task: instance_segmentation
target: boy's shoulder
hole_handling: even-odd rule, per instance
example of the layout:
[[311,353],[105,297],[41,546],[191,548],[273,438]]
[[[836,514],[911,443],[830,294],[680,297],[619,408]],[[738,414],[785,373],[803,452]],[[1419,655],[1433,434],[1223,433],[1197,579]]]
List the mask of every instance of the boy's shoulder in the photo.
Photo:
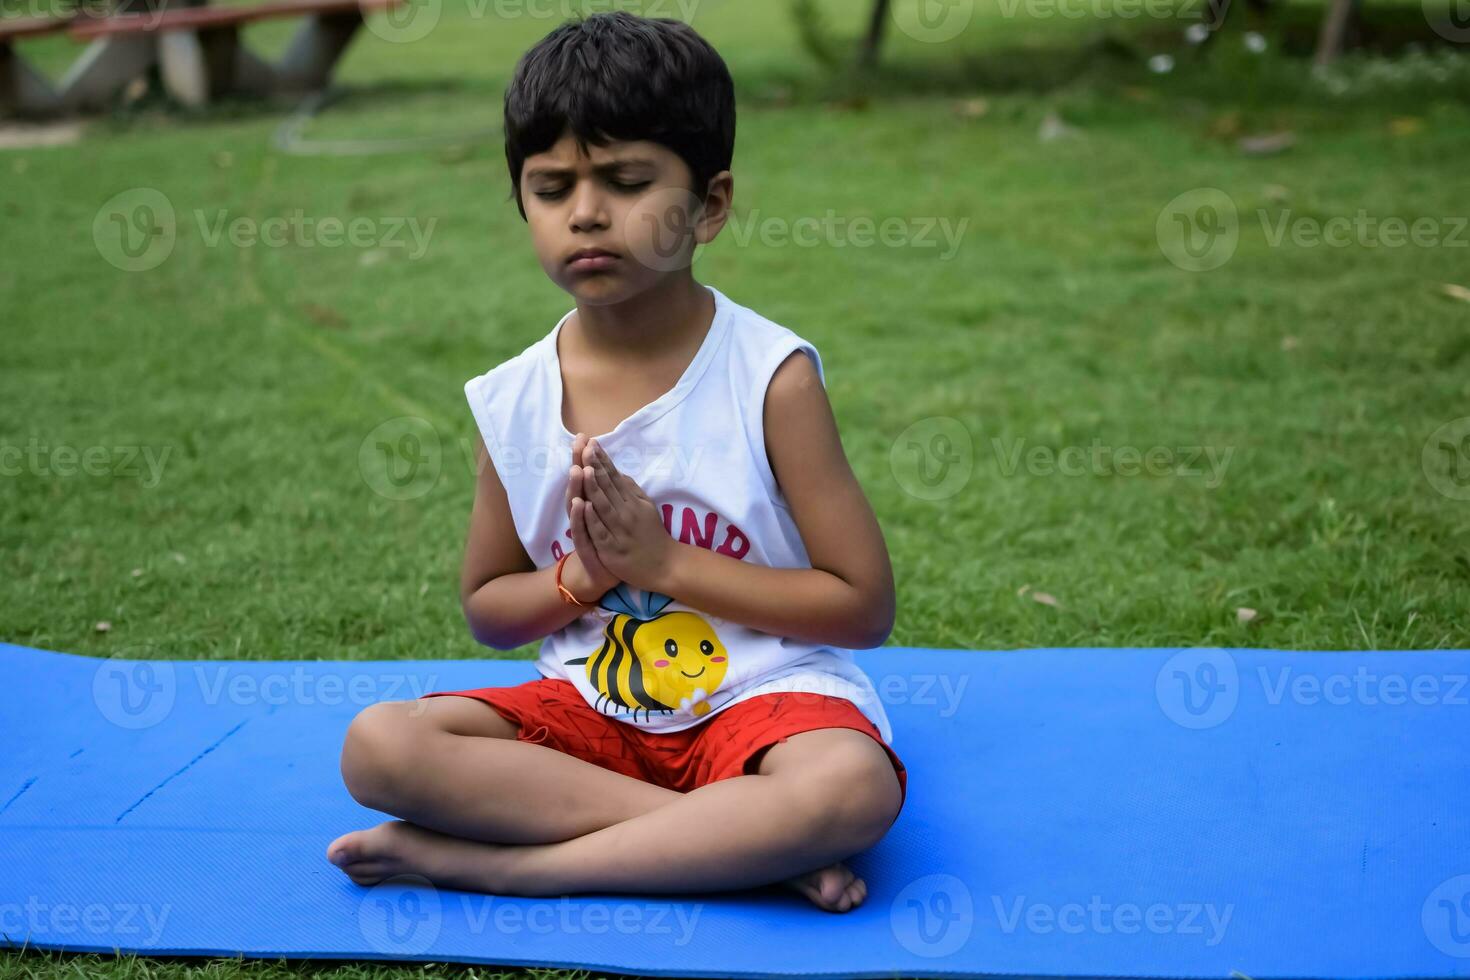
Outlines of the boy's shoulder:
[[731,302],[733,317],[731,333],[734,341],[750,353],[743,360],[756,366],[758,378],[763,382],[769,380],[769,375],[794,351],[805,348],[810,350],[819,375],[825,380],[821,357],[815,344],[796,331],[763,315],[748,307]]
[[[547,356],[547,349],[554,341],[556,326],[552,326],[545,334],[528,344],[518,353],[495,364],[466,382],[466,387],[478,386],[493,382],[500,382],[524,375],[536,369]],[[563,322],[571,312],[562,317]]]
[[[816,345],[792,329],[734,300],[715,289],[718,301],[724,309],[716,314],[729,316],[728,331],[731,341],[741,352],[740,362],[760,368],[773,358],[779,359],[768,366],[773,370],[784,356],[799,348],[809,348],[815,354],[818,370],[823,370]],[[466,382],[466,391],[502,385],[526,379],[554,358],[552,351],[558,327],[574,312],[569,310],[539,338],[526,345],[520,352],[504,360]]]

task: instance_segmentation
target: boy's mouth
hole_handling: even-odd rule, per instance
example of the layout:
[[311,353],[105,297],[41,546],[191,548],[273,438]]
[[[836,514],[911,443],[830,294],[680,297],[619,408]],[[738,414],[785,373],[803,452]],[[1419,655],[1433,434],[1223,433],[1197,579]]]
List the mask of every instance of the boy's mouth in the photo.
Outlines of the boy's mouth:
[[576,251],[567,260],[568,267],[574,271],[594,271],[608,268],[619,260],[619,256],[603,249],[589,248]]

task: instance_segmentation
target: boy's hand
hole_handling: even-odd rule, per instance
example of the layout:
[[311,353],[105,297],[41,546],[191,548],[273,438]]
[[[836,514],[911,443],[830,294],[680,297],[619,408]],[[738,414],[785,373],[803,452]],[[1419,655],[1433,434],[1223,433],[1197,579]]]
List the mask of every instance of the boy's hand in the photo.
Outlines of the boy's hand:
[[[589,437],[578,432],[572,447],[573,464],[570,468],[566,496],[567,510],[575,556],[567,562],[562,581],[580,600],[592,601],[591,597],[599,597],[619,584],[620,580],[601,560],[589,533],[586,520],[588,508],[584,493],[584,471],[581,463]],[[576,566],[580,566],[581,576],[577,574]]]
[[677,544],[665,528],[654,503],[631,478],[617,471],[611,460],[593,438],[583,449],[584,466],[582,478],[587,504],[582,510],[588,532],[601,564],[617,578],[645,591],[658,591],[673,560]]

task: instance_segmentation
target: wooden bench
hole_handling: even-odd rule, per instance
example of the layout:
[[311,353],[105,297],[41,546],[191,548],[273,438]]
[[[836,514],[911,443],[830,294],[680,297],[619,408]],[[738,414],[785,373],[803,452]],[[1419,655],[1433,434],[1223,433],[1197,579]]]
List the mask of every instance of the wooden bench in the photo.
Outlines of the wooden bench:
[[[264,96],[321,90],[329,84],[334,68],[369,12],[393,10],[404,0],[273,0],[248,6],[176,7],[98,17],[56,18],[43,24],[17,21],[0,22],[0,38],[66,31],[74,40],[89,44],[55,90],[16,56],[11,57],[12,98],[7,102],[0,92],[0,109],[73,111],[104,108],[130,82],[157,64],[167,93],[183,104],[194,108],[226,95]],[[291,17],[304,19],[281,59],[274,65],[254,54],[240,39],[239,29],[250,22]]]

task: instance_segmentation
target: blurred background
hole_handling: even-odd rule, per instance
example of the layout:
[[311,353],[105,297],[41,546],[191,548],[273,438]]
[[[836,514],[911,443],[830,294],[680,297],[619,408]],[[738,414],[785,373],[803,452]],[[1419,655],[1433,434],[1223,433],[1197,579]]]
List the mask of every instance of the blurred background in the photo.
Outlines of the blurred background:
[[[813,341],[821,351],[845,446],[885,529],[899,586],[896,644],[933,647],[1174,646],[1388,649],[1465,647],[1470,599],[1470,237],[1464,161],[1470,145],[1470,8],[1430,0],[1231,0],[653,0],[619,4],[546,0],[247,0],[175,7],[0,0],[0,297],[0,557],[0,640],[94,656],[207,659],[433,659],[504,655],[477,647],[461,620],[457,578],[474,483],[474,428],[461,385],[543,336],[571,303],[542,273],[512,200],[499,129],[503,88],[520,53],[570,15],[614,9],[689,20],[727,59],[740,95],[734,220],[697,258],[695,276]],[[7,954],[6,975],[295,972],[257,967]]]
[[947,647],[1226,645],[1313,649],[1465,647],[1470,600],[1470,237],[1464,161],[1470,145],[1470,10],[1460,1],[1164,0],[403,0],[393,9],[367,0],[225,0],[197,7],[0,0],[0,227],[3,352],[0,356],[0,640],[74,653],[169,658],[389,659],[482,657],[458,609],[458,571],[474,482],[474,430],[461,385],[544,335],[571,304],[539,268],[510,193],[499,128],[503,88],[521,52],[571,15],[614,9],[688,20],[722,52],[739,88],[734,220],[697,258],[695,276],[812,340],[822,352],[845,447],[885,529],[899,585],[896,644]]

